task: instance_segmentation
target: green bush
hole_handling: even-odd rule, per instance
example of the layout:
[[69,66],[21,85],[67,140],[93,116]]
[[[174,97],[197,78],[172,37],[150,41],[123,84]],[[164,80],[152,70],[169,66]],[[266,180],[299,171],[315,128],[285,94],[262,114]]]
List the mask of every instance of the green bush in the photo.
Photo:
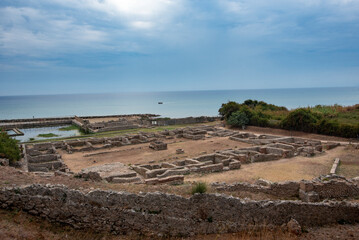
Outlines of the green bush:
[[336,136],[339,134],[339,123],[335,121],[330,121],[326,119],[322,119],[318,121],[316,125],[316,133],[323,134],[327,135]]
[[206,192],[207,191],[207,187],[206,183],[200,182],[196,183],[192,188],[192,194],[195,195],[193,194],[198,193],[202,194]]
[[16,140],[9,137],[5,131],[1,131],[1,128],[0,131],[0,158],[5,158],[9,159],[10,163],[13,163],[17,161],[21,158],[21,153],[18,145]]
[[268,111],[266,110],[273,111],[288,111],[287,108],[281,106],[277,106],[272,104],[269,104],[263,101],[260,101],[248,99],[249,100],[245,100],[243,104],[248,106],[253,109],[258,109],[264,111]]
[[290,113],[287,117],[282,120],[281,125],[282,128],[290,130],[294,130],[306,132],[315,132],[316,130],[316,126],[317,122],[321,119],[321,115],[313,113],[311,110],[303,108],[299,108]]
[[250,125],[258,126],[262,127],[266,127],[270,125],[269,124],[270,116],[263,113],[264,112],[258,111],[254,111],[250,119]]
[[247,125],[249,122],[249,120],[245,112],[241,111],[236,111],[231,115],[227,121],[227,122],[229,125],[239,127]]
[[229,101],[229,102],[222,104],[221,108],[218,111],[222,118],[227,120],[232,114],[233,113],[239,110],[240,110],[240,104],[237,103],[233,101]]

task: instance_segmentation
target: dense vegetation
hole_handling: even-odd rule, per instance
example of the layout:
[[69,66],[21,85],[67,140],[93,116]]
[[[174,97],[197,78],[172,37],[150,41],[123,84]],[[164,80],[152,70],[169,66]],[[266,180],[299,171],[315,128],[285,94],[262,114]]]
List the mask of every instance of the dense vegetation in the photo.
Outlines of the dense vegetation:
[[352,106],[344,107],[339,105],[327,106],[318,105],[314,107],[301,108],[295,109],[290,111],[284,107],[277,106],[260,101],[252,100],[246,100],[242,104],[231,101],[222,105],[218,112],[226,122],[231,126],[240,127],[244,125],[251,125],[255,126],[279,128],[290,130],[296,130],[305,132],[314,133],[351,138],[357,138],[359,134],[359,104]]
[[5,131],[1,131],[1,128],[0,131],[0,158],[5,158],[9,159],[10,163],[13,163],[17,161],[21,158],[21,155],[19,147],[16,140],[9,137]]

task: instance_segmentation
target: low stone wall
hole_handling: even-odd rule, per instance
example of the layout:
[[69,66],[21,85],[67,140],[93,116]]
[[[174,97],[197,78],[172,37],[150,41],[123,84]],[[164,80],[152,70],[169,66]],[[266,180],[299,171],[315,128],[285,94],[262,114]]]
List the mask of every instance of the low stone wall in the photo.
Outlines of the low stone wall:
[[148,193],[141,195],[122,192],[118,192],[95,190],[85,194],[79,191],[69,189],[63,186],[54,186],[32,185],[25,187],[4,188],[0,190],[0,206],[4,209],[21,209],[35,215],[41,216],[51,221],[68,224],[79,229],[89,228],[99,231],[107,231],[117,234],[127,234],[133,232],[145,234],[159,234],[173,236],[188,236],[198,234],[204,234],[234,232],[240,231],[253,226],[258,227],[269,224],[279,226],[288,222],[294,217],[303,227],[316,226],[341,222],[353,223],[359,221],[359,204],[344,202],[316,203],[306,203],[295,201],[244,201],[240,199],[221,195],[207,194],[197,194],[189,198],[161,193]]
[[259,193],[263,193],[282,198],[295,198],[299,197],[299,191],[300,183],[298,182],[289,181],[277,183],[272,183],[268,181],[265,186],[257,184],[251,184],[243,182],[236,183],[228,185],[229,184],[213,184],[213,185],[217,191],[236,192],[249,192],[258,194]]
[[263,180],[258,181],[258,184],[250,184],[242,182],[232,184],[218,183],[211,184],[218,192],[242,192],[240,191],[255,193],[263,193],[282,198],[299,198],[303,201],[310,202],[314,202],[321,201],[325,199],[338,199],[355,198],[359,197],[359,185],[355,179],[346,179],[346,178],[334,175],[330,175],[326,176],[321,176],[310,181],[304,180],[298,182],[290,181],[275,183]]
[[325,199],[338,199],[351,198],[355,198],[359,197],[359,186],[355,180],[351,179],[346,179],[346,178],[334,175],[330,175],[326,176],[323,176],[318,179],[314,179],[313,181],[300,181],[300,196],[303,201],[319,201]]

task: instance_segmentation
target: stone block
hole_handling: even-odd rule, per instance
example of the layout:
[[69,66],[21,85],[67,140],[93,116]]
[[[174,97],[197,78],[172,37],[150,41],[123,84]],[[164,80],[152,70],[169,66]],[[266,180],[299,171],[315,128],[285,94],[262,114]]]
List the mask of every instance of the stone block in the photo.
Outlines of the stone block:
[[236,169],[240,169],[241,165],[241,162],[237,161],[232,161],[234,162],[230,162],[229,165],[229,169],[232,170]]
[[164,173],[164,172],[168,170],[168,169],[165,168],[163,169],[164,168],[160,169],[150,170],[146,171],[145,176],[146,180],[148,178],[153,178],[158,177],[156,176]]
[[223,164],[221,163],[217,163],[219,164],[213,164],[205,166],[200,167],[198,170],[200,172],[218,172],[223,171]]
[[162,174],[158,174],[157,177],[160,178],[164,178],[170,176],[181,175],[185,175],[190,173],[190,170],[187,168],[183,168],[185,169],[171,169],[166,171]]
[[111,182],[116,183],[130,183],[141,182],[141,178],[137,177],[116,177],[112,178]]

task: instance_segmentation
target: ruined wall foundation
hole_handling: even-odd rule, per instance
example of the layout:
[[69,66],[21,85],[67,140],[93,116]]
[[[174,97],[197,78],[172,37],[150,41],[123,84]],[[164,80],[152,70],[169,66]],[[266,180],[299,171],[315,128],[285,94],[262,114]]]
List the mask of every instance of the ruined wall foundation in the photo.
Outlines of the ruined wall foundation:
[[127,234],[133,232],[145,234],[156,234],[176,236],[186,236],[198,234],[203,234],[233,232],[244,230],[249,227],[258,227],[270,224],[278,226],[288,222],[293,218],[297,220],[299,224],[306,227],[343,222],[351,223],[359,221],[359,204],[344,202],[308,203],[296,201],[244,201],[240,199],[223,195],[205,194],[197,194],[189,198],[161,193],[134,194],[123,192],[118,192],[95,190],[86,194],[76,190],[72,190],[62,186],[36,185],[17,188],[4,188],[0,190],[0,206],[4,209],[18,208],[35,215],[41,216],[51,221],[65,223],[77,228],[89,228],[100,231],[108,231],[118,234]]

